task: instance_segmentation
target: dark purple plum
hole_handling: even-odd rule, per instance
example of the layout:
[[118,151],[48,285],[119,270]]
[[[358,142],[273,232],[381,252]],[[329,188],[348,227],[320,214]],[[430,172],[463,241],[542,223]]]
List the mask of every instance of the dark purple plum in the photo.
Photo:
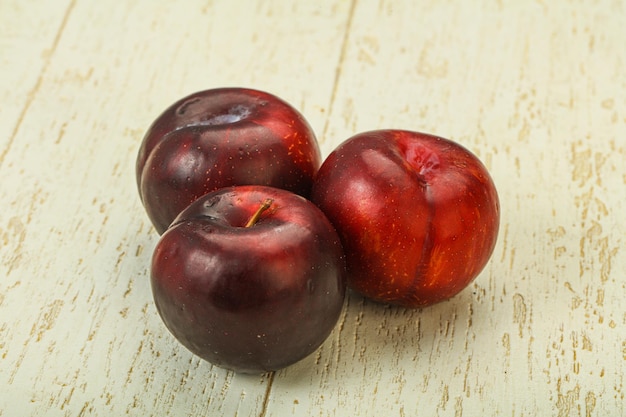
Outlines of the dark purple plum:
[[288,190],[308,198],[314,176],[321,163],[321,155],[315,135],[305,118],[292,106],[276,96],[257,90],[238,88],[221,88],[198,92],[178,101],[165,110],[153,123],[144,136],[136,162],[136,176],[141,200],[157,232],[161,235],[179,213],[200,196],[223,187],[239,185],[265,185]]
[[180,213],[160,239],[154,252],[151,268],[151,282],[156,307],[166,326],[178,341],[198,356],[218,366],[244,373],[258,373],[281,369],[304,358],[316,350],[330,334],[340,316],[345,296],[345,261],[339,236],[324,214],[309,201],[289,191],[263,186],[239,186],[217,190],[201,197]]

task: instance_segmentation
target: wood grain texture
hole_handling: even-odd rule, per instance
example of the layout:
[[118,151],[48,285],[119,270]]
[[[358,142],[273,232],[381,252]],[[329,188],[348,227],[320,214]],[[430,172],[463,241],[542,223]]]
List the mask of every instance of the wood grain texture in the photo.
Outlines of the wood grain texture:
[[[621,214],[626,208],[626,5],[619,1],[420,1],[364,0],[307,2],[281,1],[129,1],[116,4],[78,0],[0,2],[0,169],[0,416],[107,416],[111,415],[302,416],[617,416],[625,414],[626,330],[626,224]],[[157,238],[138,199],[133,166],[142,134],[155,116],[177,98],[200,89],[233,85],[260,88],[284,97],[304,113],[318,134],[325,155],[353,133],[376,128],[405,128],[438,134],[463,143],[487,164],[499,189],[502,208],[501,234],[492,261],[470,287],[448,302],[415,311],[377,305],[350,293],[338,326],[318,352],[275,375],[249,376],[232,374],[199,360],[175,342],[162,324],[153,305],[148,279],[148,263]]]

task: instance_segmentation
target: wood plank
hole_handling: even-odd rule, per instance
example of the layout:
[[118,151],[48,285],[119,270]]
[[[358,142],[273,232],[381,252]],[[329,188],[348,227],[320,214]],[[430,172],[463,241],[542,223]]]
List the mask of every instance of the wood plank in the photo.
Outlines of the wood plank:
[[58,45],[59,35],[63,31],[67,16],[73,7],[70,1],[59,1],[56,7],[42,14],[41,9],[30,10],[32,5],[27,2],[8,1],[1,6],[3,12],[0,18],[0,70],[2,74],[2,81],[0,85],[0,100],[3,104],[0,108],[0,165],[12,145],[16,134],[31,104],[41,85],[41,80]]

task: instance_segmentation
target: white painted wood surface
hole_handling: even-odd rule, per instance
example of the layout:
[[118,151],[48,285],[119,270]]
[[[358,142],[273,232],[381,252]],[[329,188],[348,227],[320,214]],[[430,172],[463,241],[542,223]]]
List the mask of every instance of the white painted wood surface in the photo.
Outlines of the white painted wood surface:
[[[626,4],[620,0],[476,1],[196,1],[1,0],[0,9],[0,416],[357,416],[625,416],[626,321]],[[456,298],[427,309],[413,311],[380,306],[350,295],[340,323],[325,344],[312,356],[274,375],[238,376],[197,359],[173,340],[162,324],[151,300],[147,263],[157,240],[135,190],[134,161],[142,134],[155,116],[174,100],[197,90],[222,86],[249,86],[273,92],[299,107],[317,132],[325,154],[355,132],[378,128],[406,128],[434,133],[462,142],[484,160],[498,186],[502,207],[501,235],[492,260],[476,281]]]

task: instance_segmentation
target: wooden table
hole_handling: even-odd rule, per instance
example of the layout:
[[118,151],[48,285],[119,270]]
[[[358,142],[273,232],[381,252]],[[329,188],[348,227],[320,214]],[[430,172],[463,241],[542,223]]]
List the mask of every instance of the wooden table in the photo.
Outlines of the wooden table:
[[[626,4],[620,0],[540,1],[367,1],[175,1],[3,0],[0,4],[0,387],[0,416],[168,416],[616,416],[625,415],[626,318]],[[146,127],[171,102],[197,90],[222,86],[248,86],[272,92],[297,106],[317,132],[324,155],[354,133],[377,128],[403,128],[434,133],[462,143],[484,160],[498,187],[502,209],[501,233],[491,262],[469,288],[447,302],[415,311],[377,305],[350,294],[336,330],[315,354],[273,375],[243,376],[216,368],[187,352],[165,329],[152,302],[148,265],[157,238],[138,198],[134,175],[136,153]]]

